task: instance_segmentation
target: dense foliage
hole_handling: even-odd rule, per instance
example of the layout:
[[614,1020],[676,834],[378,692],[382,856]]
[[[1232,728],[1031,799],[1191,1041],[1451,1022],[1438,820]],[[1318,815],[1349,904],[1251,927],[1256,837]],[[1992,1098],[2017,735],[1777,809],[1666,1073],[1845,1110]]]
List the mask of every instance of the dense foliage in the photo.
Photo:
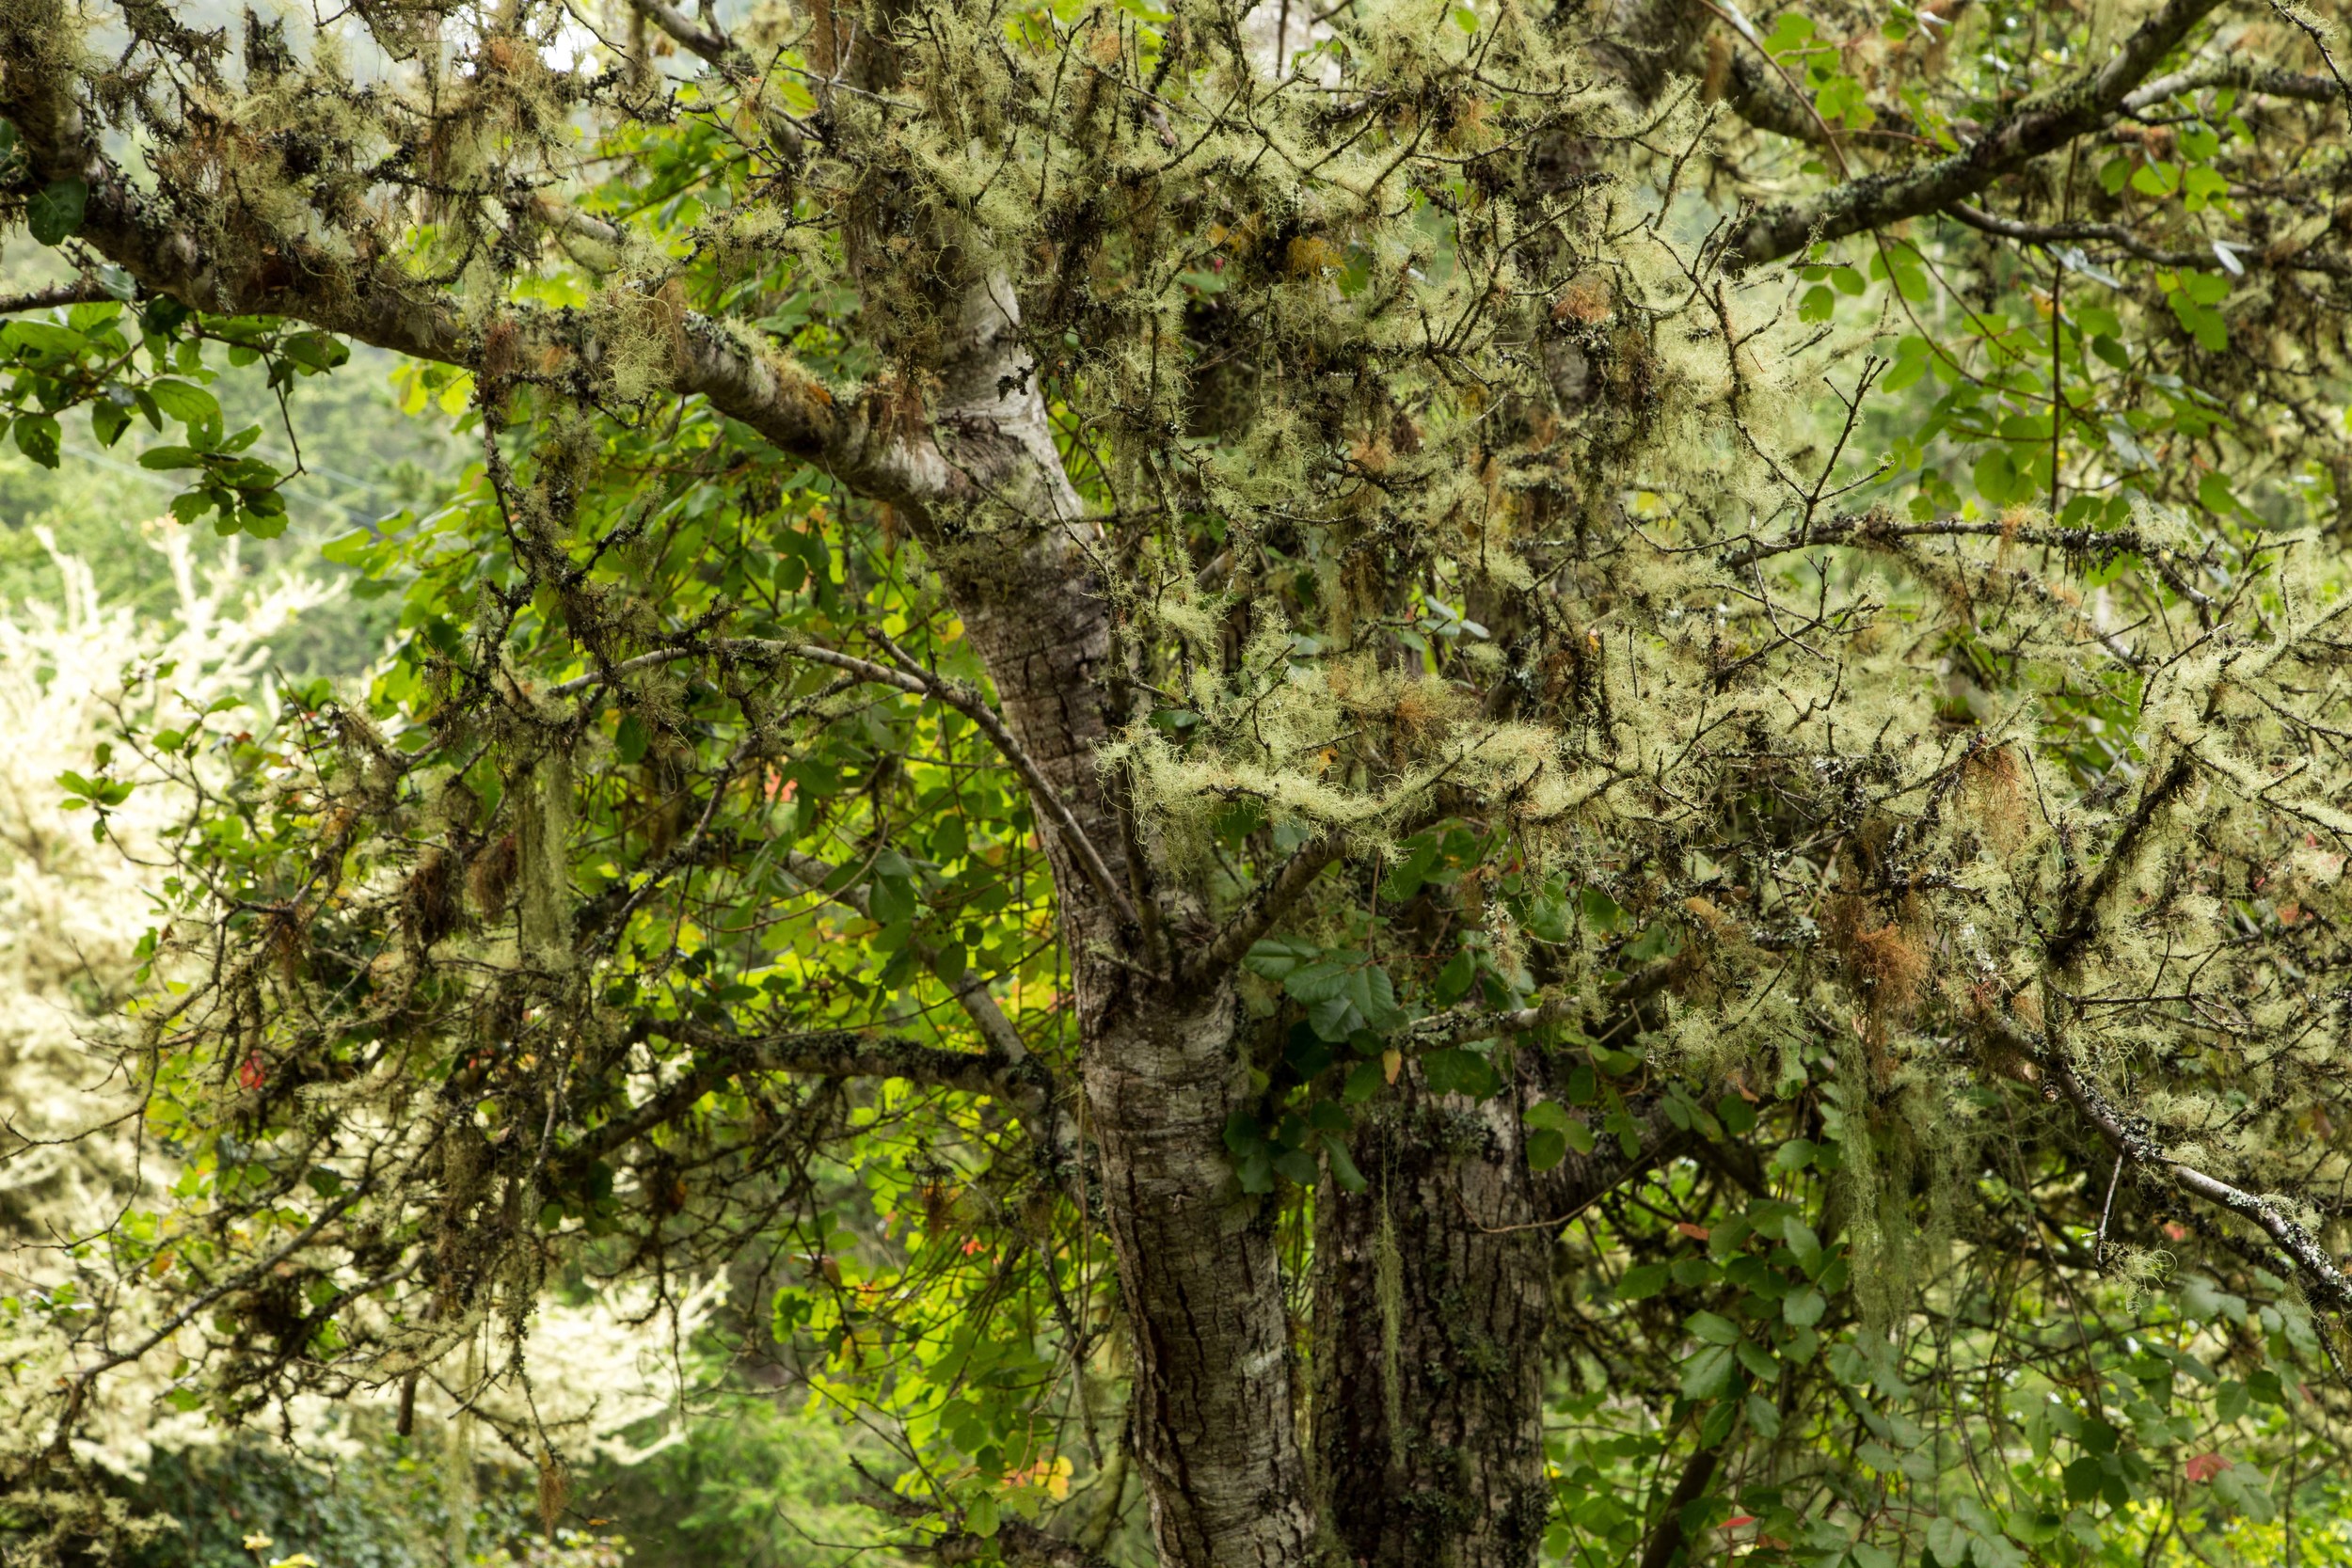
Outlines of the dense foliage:
[[[287,523],[303,401],[352,372],[346,338],[400,355],[406,412],[471,444],[463,483],[327,546],[398,626],[369,675],[138,717],[62,781],[102,843],[153,799],[175,802],[124,1065],[156,1170],[14,1294],[0,1544],[27,1561],[103,1549],[141,1526],[81,1446],[114,1384],[148,1379],[164,1406],[267,1432],[319,1400],[501,1448],[536,1469],[542,1528],[584,1527],[593,1421],[550,1396],[534,1345],[582,1303],[641,1301],[649,1341],[725,1286],[700,1349],[864,1432],[871,1539],[950,1561],[1666,1565],[1719,1554],[1861,1568],[2352,1557],[2345,1530],[2346,850],[2343,85],[2317,17],[2224,7],[1501,5],[713,7],[368,4],[326,22],[7,0],[0,22],[8,200],[62,270],[0,329],[16,447],[60,466],[68,424],[179,481],[178,525],[272,539]],[[261,378],[283,443],[215,389],[224,372]]]

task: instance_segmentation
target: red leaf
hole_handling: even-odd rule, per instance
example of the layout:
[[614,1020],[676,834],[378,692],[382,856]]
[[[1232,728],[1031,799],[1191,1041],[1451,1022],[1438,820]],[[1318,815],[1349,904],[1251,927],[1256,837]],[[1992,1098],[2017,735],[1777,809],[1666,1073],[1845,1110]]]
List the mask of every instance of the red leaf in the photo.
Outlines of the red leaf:
[[1725,1529],[1733,1528],[1756,1523],[1757,1516],[1748,1515],[1739,1515],[1725,1521],[1718,1528]]
[[243,1087],[248,1091],[259,1090],[266,1081],[267,1070],[260,1055],[257,1052],[249,1054],[238,1069],[238,1079]]
[[2216,1452],[2192,1456],[2185,1462],[2185,1470],[2188,1481],[2194,1483],[2204,1483],[2230,1465],[2230,1462]]
[[1709,1239],[1710,1232],[1708,1227],[1686,1222],[1677,1222],[1674,1227],[1683,1235],[1696,1241],[1704,1243]]

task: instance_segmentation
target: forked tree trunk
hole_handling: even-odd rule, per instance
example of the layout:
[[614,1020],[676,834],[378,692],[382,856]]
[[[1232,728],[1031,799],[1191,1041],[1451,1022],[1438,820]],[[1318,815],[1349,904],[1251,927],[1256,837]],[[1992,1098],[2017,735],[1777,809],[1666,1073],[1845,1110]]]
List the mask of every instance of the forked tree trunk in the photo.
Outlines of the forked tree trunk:
[[[1241,1010],[1229,982],[1191,995],[1150,978],[1153,958],[1046,828],[1076,990],[1086,1126],[1136,1354],[1134,1429],[1161,1560],[1170,1568],[1528,1568],[1549,1513],[1539,1417],[1551,1243],[1519,1148],[1516,1103],[1431,1094],[1408,1072],[1393,1103],[1362,1119],[1356,1157],[1373,1185],[1360,1196],[1320,1192],[1312,1259],[1314,1370],[1312,1414],[1296,1408],[1299,1377],[1268,1201],[1240,1195],[1223,1133],[1230,1116],[1252,1102]],[[1096,752],[1107,736],[1108,612],[1066,538],[1052,530],[1023,543],[941,542],[945,574],[1013,733],[1122,879],[1148,897],[1152,874],[1133,878]]]

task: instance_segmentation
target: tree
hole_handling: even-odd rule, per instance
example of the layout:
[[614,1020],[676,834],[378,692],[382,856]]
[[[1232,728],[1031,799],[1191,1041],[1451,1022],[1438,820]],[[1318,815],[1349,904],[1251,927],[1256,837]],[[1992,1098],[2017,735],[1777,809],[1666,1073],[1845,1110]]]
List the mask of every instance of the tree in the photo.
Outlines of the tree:
[[[2340,1453],[2344,1020],[2343,590],[2325,540],[2342,475],[2339,78],[2313,18],[2250,25],[2201,0],[2125,15],[2001,7],[1914,9],[1746,20],[1733,8],[817,6],[803,13],[371,5],[316,27],[18,0],[0,20],[14,197],[79,280],[17,304],[14,437],[54,460],[60,412],[86,405],[99,440],[179,426],[139,461],[189,476],[182,521],[274,533],[285,478],[222,424],[208,354],[293,397],[354,339],[392,350],[481,447],[463,497],[334,546],[403,601],[404,641],[361,697],[310,685],[264,730],[126,732],[115,745],[205,792],[146,958],[144,1124],[188,1169],[179,1203],[99,1239],[86,1266],[176,1282],[164,1310],[53,1314],[78,1370],[41,1393],[13,1505],[53,1543],[87,1527],[69,1440],[98,1378],[161,1357],[181,1399],[237,1420],[300,1391],[474,1402],[548,1291],[737,1271],[757,1309],[741,1347],[892,1432],[906,1461],[876,1499],[939,1557],[1077,1563],[1123,1554],[1135,1497],[1163,1564],[1676,1562],[1717,1543],[1866,1568],[2228,1550],[2329,1484],[2306,1445]],[[501,1429],[564,1507],[565,1454],[527,1419]]]

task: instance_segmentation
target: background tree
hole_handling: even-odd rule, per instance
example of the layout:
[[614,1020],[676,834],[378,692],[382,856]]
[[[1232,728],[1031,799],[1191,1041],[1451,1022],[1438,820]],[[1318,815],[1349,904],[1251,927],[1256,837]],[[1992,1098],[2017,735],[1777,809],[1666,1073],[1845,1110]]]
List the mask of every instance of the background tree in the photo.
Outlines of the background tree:
[[[557,1291],[734,1275],[741,1350],[891,1436],[876,1500],[940,1557],[1183,1563],[1672,1561],[1712,1546],[1868,1567],[2269,1550],[2267,1522],[2304,1550],[2342,1445],[2341,1313],[2344,602],[2327,550],[2341,462],[2340,87],[2317,20],[2175,1],[2148,10],[1428,8],[822,6],[801,13],[376,6],[314,24],[16,2],[0,16],[0,103],[24,223],[73,274],[6,327],[19,448],[54,462],[66,412],[187,481],[181,521],[274,535],[288,475],[223,418],[207,357],[262,371],[282,400],[361,341],[396,352],[481,450],[458,498],[330,550],[402,600],[402,640],[362,696],[310,682],[264,728],[128,729],[114,745],[199,796],[145,972],[142,1124],[189,1174],[76,1260],[167,1283],[162,1307],[43,1313],[75,1370],[30,1389],[11,1495],[22,1550],[60,1547],[103,1524],[71,1447],[100,1379],[150,1361],[226,1420],[309,1393],[466,1408],[537,1466],[548,1522],[572,1506],[571,1456],[529,1400],[532,1312]],[[71,782],[103,829],[130,780],[102,767]]]

